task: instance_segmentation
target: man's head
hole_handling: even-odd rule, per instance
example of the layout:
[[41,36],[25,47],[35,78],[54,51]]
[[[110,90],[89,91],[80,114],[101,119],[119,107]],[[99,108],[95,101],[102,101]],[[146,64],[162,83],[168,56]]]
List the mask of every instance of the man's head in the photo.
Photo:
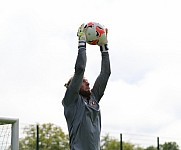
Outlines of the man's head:
[[89,98],[91,94],[91,90],[90,89],[88,80],[84,78],[81,85],[80,89],[79,94],[87,98]]
[[[89,85],[90,85],[87,79],[85,78],[83,78],[81,86],[79,92],[79,94],[85,97],[89,98],[91,94],[91,91]],[[68,87],[71,82],[73,77],[71,77],[68,82],[64,85],[67,89]]]

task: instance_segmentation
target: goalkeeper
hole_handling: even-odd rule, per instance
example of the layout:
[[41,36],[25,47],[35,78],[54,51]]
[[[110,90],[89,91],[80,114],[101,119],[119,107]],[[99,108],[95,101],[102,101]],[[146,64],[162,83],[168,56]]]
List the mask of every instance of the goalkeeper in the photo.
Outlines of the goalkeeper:
[[100,144],[101,122],[101,118],[99,102],[104,94],[105,89],[109,78],[111,73],[109,56],[107,44],[107,37],[105,38],[103,43],[99,46],[102,58],[101,67],[101,71],[94,84],[92,90],[90,90],[89,84],[88,80],[84,76],[85,71],[87,58],[86,53],[86,37],[84,31],[84,23],[79,28],[77,33],[78,39],[78,54],[75,65],[75,71],[73,77],[69,79],[69,81],[64,85],[67,89],[64,97],[62,103],[64,107],[64,113],[67,123],[69,134],[69,141],[71,150],[100,150]]

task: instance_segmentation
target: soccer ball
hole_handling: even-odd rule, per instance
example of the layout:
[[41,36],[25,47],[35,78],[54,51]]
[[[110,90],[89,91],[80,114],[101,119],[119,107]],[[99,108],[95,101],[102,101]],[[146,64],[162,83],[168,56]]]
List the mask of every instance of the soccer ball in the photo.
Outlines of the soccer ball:
[[86,24],[85,27],[86,42],[91,45],[97,45],[106,44],[107,42],[106,32],[106,28],[104,28],[104,26],[96,22],[90,22]]

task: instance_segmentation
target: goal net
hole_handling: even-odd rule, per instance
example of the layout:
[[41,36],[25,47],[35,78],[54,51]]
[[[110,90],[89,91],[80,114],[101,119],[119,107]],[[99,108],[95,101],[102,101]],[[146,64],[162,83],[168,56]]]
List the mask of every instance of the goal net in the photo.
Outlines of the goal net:
[[4,118],[0,117],[0,150],[19,150],[19,120],[17,119],[8,118]]

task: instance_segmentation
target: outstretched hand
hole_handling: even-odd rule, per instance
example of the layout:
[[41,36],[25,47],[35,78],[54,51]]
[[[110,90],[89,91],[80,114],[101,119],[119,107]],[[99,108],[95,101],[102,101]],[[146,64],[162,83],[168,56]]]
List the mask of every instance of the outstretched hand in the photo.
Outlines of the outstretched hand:
[[108,42],[107,38],[108,30],[107,28],[103,29],[105,30],[105,35],[103,36],[102,37],[99,42],[98,45],[101,46],[107,44]]
[[79,28],[77,34],[79,40],[81,40],[86,41],[86,37],[85,33],[84,22]]

